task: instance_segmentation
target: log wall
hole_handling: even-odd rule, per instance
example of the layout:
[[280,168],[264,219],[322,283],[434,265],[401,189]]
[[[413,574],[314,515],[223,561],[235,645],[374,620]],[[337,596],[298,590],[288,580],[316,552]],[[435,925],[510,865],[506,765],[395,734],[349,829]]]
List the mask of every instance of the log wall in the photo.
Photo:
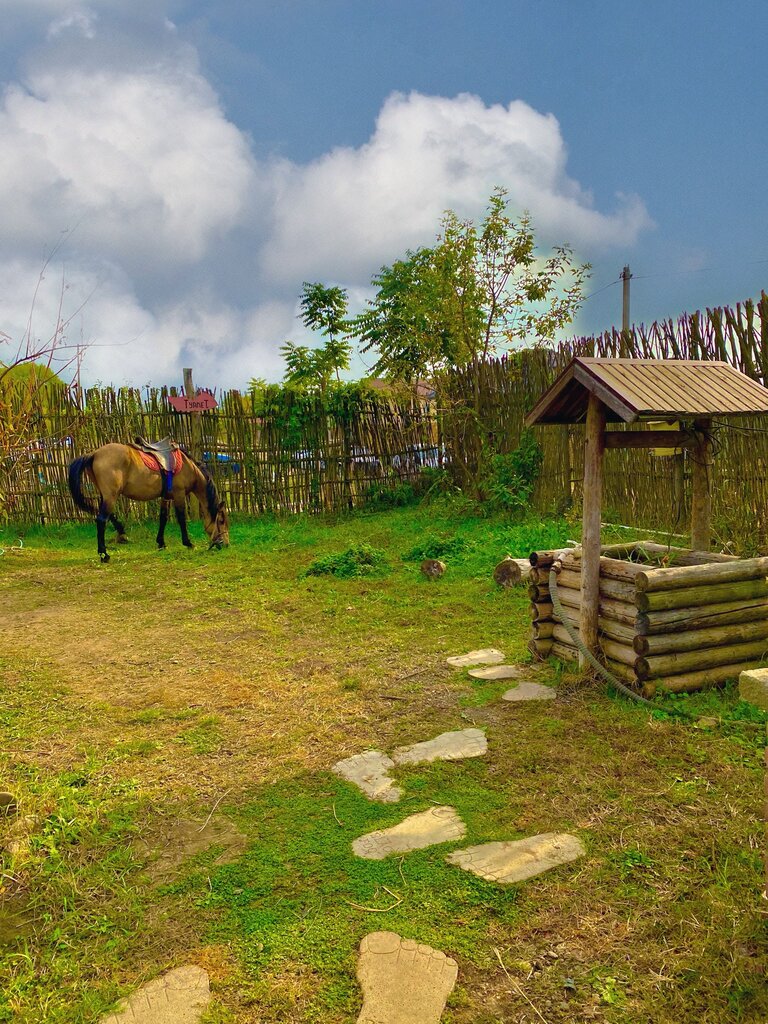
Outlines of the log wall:
[[[688,692],[719,685],[768,659],[768,558],[736,559],[676,548],[666,552],[664,566],[653,565],[657,545],[639,544],[601,548],[598,611],[598,644],[604,664],[619,679],[649,698],[660,688],[674,692]],[[578,634],[581,604],[581,554],[579,550],[557,556],[554,552],[532,552],[529,591],[532,623],[530,649],[539,660],[551,656],[577,662],[579,653],[561,619],[555,612],[550,589],[550,570],[554,562],[557,568],[557,589],[563,615]]]

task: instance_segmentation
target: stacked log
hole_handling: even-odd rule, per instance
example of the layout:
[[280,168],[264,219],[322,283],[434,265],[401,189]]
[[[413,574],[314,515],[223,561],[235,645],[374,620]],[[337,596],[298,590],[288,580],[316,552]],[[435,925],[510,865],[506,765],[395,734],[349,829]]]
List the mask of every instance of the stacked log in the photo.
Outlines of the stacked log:
[[[722,683],[768,658],[768,558],[741,559],[663,547],[665,557],[673,550],[674,566],[659,568],[638,560],[659,554],[660,545],[636,544],[605,547],[600,559],[598,642],[604,663],[619,679],[651,697],[659,686],[674,692],[688,692]],[[539,552],[531,555],[530,595],[532,622],[531,650],[538,659],[553,655],[563,660],[578,660],[578,650],[560,618],[555,614],[549,587],[550,566],[558,559],[557,591],[563,615],[577,633],[580,615],[581,551]]]

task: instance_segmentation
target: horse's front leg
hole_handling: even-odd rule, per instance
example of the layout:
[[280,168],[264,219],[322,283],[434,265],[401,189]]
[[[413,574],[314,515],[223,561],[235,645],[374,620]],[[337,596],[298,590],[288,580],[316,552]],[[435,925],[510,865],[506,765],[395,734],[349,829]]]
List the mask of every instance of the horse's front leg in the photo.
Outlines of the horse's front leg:
[[164,499],[161,504],[158,533],[156,539],[157,545],[159,549],[164,549],[165,547],[164,535],[168,517],[170,501]]
[[190,539],[187,528],[186,507],[186,502],[183,498],[180,502],[176,501],[174,503],[175,514],[180,528],[183,545],[188,548],[193,548],[194,546]]
[[102,563],[106,563],[111,559],[106,549],[105,534],[106,524],[110,516],[110,509],[108,504],[103,498],[99,505],[96,518],[98,554]]

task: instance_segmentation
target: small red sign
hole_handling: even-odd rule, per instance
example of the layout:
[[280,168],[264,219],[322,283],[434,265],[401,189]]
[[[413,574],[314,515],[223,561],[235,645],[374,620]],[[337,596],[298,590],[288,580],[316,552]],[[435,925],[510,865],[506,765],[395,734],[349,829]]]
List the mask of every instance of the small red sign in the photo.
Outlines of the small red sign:
[[216,408],[218,404],[212,393],[208,392],[199,392],[194,398],[189,398],[185,396],[168,396],[168,401],[176,412],[197,412],[208,411]]

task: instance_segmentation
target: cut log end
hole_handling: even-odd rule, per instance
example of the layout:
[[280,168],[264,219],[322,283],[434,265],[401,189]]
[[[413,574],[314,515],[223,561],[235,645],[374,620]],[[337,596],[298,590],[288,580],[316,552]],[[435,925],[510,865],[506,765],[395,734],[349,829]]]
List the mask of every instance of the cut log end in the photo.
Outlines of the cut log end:
[[446,570],[446,566],[444,562],[434,559],[425,559],[421,564],[421,571],[423,575],[430,579],[436,579],[443,576]]
[[[507,588],[513,586],[521,581],[524,575],[523,570],[519,561],[509,556],[497,564],[493,572],[493,578],[497,585]],[[528,562],[526,576],[530,574],[531,566]]]

